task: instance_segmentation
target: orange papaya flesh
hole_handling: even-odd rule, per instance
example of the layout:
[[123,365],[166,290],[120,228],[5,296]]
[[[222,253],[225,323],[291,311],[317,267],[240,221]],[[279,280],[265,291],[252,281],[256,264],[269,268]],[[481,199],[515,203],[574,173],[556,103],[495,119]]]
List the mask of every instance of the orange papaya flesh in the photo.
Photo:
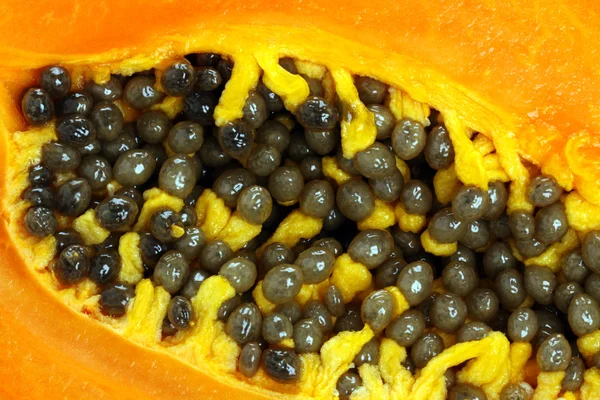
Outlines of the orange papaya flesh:
[[[20,220],[22,216],[23,209],[13,207],[17,201],[18,189],[23,183],[18,181],[23,177],[16,175],[14,166],[24,159],[19,159],[19,156],[23,157],[30,143],[18,141],[17,139],[24,139],[28,135],[12,135],[15,131],[28,129],[23,124],[22,118],[16,105],[19,104],[22,88],[35,85],[36,72],[32,71],[30,72],[22,70],[22,65],[15,69],[15,65],[10,65],[7,70],[9,78],[3,88],[3,100],[5,107],[2,107],[2,119],[5,126],[6,137],[11,143],[3,150],[7,153],[5,158],[8,166],[6,183],[17,183],[15,187],[10,190],[5,190],[6,196],[3,196],[3,214],[9,226],[6,235],[10,242],[15,242],[12,246],[8,245],[6,248],[6,254],[9,260],[15,260],[15,262],[21,264],[23,259],[27,260],[30,270],[18,273],[24,275],[22,285],[34,283],[38,289],[53,301],[58,302],[62,302],[66,301],[70,306],[76,309],[80,309],[88,313],[93,313],[93,310],[87,309],[84,303],[85,298],[93,292],[93,288],[80,287],[72,291],[66,290],[62,291],[58,300],[56,294],[53,294],[53,289],[56,285],[48,273],[47,266],[51,257],[52,259],[51,243],[43,242],[38,244],[25,234]],[[173,369],[176,373],[181,372],[182,376],[186,377],[190,376],[190,384],[206,390],[211,390],[220,394],[215,394],[216,398],[221,398],[228,393],[236,393],[236,396],[241,394],[235,391],[239,390],[245,393],[251,393],[252,396],[267,396],[272,395],[272,391],[288,393],[300,395],[320,395],[317,390],[318,386],[313,386],[315,382],[305,382],[301,385],[295,386],[280,385],[270,380],[263,375],[259,375],[250,386],[240,382],[241,378],[239,374],[235,374],[233,378],[225,374],[223,376],[220,369],[226,370],[231,367],[227,363],[231,361],[231,355],[235,348],[227,339],[222,336],[217,336],[212,344],[212,351],[216,354],[226,354],[229,356],[218,362],[212,360],[213,364],[209,362],[210,368],[203,368],[198,367],[206,359],[201,356],[203,346],[193,340],[189,347],[182,345],[179,349],[176,344],[169,349],[163,349],[161,345],[157,346],[150,337],[154,334],[144,327],[136,329],[125,326],[120,322],[111,321],[110,319],[105,319],[101,316],[95,316],[111,326],[112,331],[108,331],[93,324],[92,332],[99,332],[98,337],[100,341],[110,338],[116,340],[119,345],[123,343],[123,348],[124,354],[131,354],[136,358],[147,352],[152,355],[149,357],[160,358],[164,357],[161,353],[170,354],[164,356],[165,360],[164,364]],[[513,185],[515,185],[515,190],[510,193],[516,193],[515,197],[511,198],[509,202],[509,208],[512,204],[513,209],[518,209],[521,207],[527,207],[527,201],[523,194],[523,188],[528,179],[527,171],[520,162],[517,155],[520,155],[543,166],[543,162],[537,162],[535,157],[529,157],[529,153],[534,154],[537,150],[532,147],[535,145],[526,146],[521,143],[521,135],[517,135],[518,140],[515,142],[510,140],[514,135],[507,135],[508,140],[503,140],[506,138],[499,139],[492,134],[486,133],[486,129],[476,129],[478,121],[470,125],[469,118],[473,118],[466,113],[463,113],[451,108],[442,107],[443,100],[439,100],[440,106],[434,106],[441,111],[446,124],[451,132],[451,137],[457,150],[457,159],[456,166],[453,167],[454,171],[454,176],[457,176],[459,183],[479,185],[485,187],[493,171],[487,168],[491,164],[485,162],[485,156],[474,156],[476,149],[473,141],[465,140],[473,129],[479,131],[483,134],[489,134],[493,142],[499,163],[494,164],[496,169],[508,177],[508,179],[513,181]],[[362,391],[357,393],[354,397],[362,398],[359,396],[370,396],[374,398],[387,398],[384,396],[392,396],[398,390],[409,390],[411,398],[421,398],[421,396],[428,396],[434,393],[442,393],[439,383],[436,387],[436,379],[440,376],[439,371],[444,370],[449,366],[458,364],[464,360],[455,356],[464,352],[465,360],[474,357],[480,357],[472,364],[472,368],[465,370],[462,374],[462,379],[466,382],[479,382],[478,371],[485,370],[487,363],[483,363],[483,354],[491,348],[498,348],[499,353],[493,357],[499,357],[494,360],[507,360],[499,364],[503,365],[507,365],[508,355],[508,351],[500,350],[507,346],[506,338],[500,335],[492,335],[489,339],[474,343],[467,346],[452,347],[428,366],[427,369],[422,371],[422,376],[417,379],[413,386],[405,382],[401,384],[393,384],[389,382],[384,373],[386,368],[392,368],[392,364],[380,366],[381,373],[384,378],[384,382],[390,386],[392,391],[387,393],[386,389],[381,389],[381,383],[378,387],[377,381],[373,376],[374,371],[372,371],[368,368],[363,368],[359,370],[364,381],[367,394]],[[436,100],[430,101],[414,100],[419,98],[419,91],[414,88],[410,83],[406,83],[406,86],[399,84],[392,79],[388,79],[385,71],[380,71],[373,65],[368,63],[363,65],[342,64],[341,66],[335,62],[332,55],[330,59],[322,54],[324,52],[316,53],[312,53],[311,50],[305,50],[296,47],[295,52],[288,49],[289,54],[283,53],[283,55],[288,55],[302,59],[314,61],[318,64],[325,65],[332,73],[338,93],[346,102],[353,105],[352,110],[356,113],[355,120],[362,121],[361,117],[365,118],[365,113],[357,99],[352,97],[352,89],[348,82],[352,83],[352,74],[356,73],[374,76],[394,86],[398,93],[390,92],[390,107],[397,116],[409,116],[413,118],[418,118],[428,104],[434,105]],[[273,54],[263,53],[264,49],[259,45],[252,46],[249,42],[247,46],[241,46],[245,49],[256,49],[256,52],[252,52],[252,57],[245,54],[239,54],[234,50],[233,39],[237,37],[237,41],[241,37],[240,32],[249,30],[247,26],[242,25],[239,31],[231,35],[230,42],[231,47],[227,48],[226,44],[228,41],[224,38],[225,34],[216,32],[213,32],[214,36],[209,33],[204,32],[207,36],[197,40],[198,43],[203,43],[197,48],[190,48],[188,44],[179,43],[179,48],[177,44],[172,44],[172,51],[164,53],[164,59],[166,60],[185,53],[189,51],[179,51],[184,47],[193,51],[211,50],[230,55],[236,63],[237,68],[245,68],[242,76],[246,78],[255,76],[260,73],[260,69],[264,69],[263,73],[267,75],[273,59],[277,59],[281,55],[278,51],[275,58]],[[568,206],[567,200],[573,196],[579,196],[578,198],[573,197],[584,204],[584,208],[579,207],[568,209],[569,221],[573,227],[575,224],[586,225],[587,229],[578,230],[584,234],[588,231],[595,228],[592,221],[590,226],[588,213],[582,213],[581,210],[593,209],[594,205],[594,199],[586,191],[584,182],[580,185],[575,185],[579,192],[574,192],[568,195],[564,203]],[[136,60],[124,61],[116,60],[113,62],[108,62],[108,70],[117,73],[122,72],[127,74],[152,67],[161,65],[161,57],[151,53],[149,57],[140,56]],[[156,385],[152,385],[148,388],[140,389],[139,395],[150,394],[160,397],[168,397],[174,393],[184,393],[177,383],[175,388],[173,382],[157,382]],[[164,306],[164,296],[161,297],[161,293],[158,289],[154,289],[147,285],[138,286],[139,291],[136,298],[141,299],[149,299],[151,304],[150,309],[156,309]],[[253,87],[252,82],[241,79],[228,85],[229,91],[227,98],[239,103],[239,99],[243,99],[247,91]],[[360,149],[361,141],[366,135],[363,133],[365,128],[365,122],[359,126],[347,126],[346,131],[349,139],[347,142],[349,147],[348,151],[351,152],[358,148]],[[94,61],[90,58],[80,63],[86,66],[81,69],[82,79],[87,79],[91,78],[102,79],[103,74],[106,72],[106,68],[96,66]],[[555,266],[558,257],[577,246],[577,239],[575,233],[570,243],[566,238],[564,243],[560,243],[563,247],[553,249],[553,251],[545,256],[550,260],[549,265]],[[239,115],[239,104],[231,106],[223,102],[223,106],[216,113],[217,119],[217,123],[223,123]],[[497,388],[503,384],[502,376],[507,373],[505,369],[500,368],[500,370],[490,374],[485,382],[490,385],[485,389],[489,394],[498,393]],[[116,397],[117,393],[123,394],[118,390],[124,390],[124,387],[120,387],[119,384],[99,380],[98,386],[94,388],[98,394],[113,395]],[[69,314],[64,318],[75,318],[77,323],[86,324],[80,315],[72,313],[60,307],[59,303],[57,303],[55,312],[59,317],[64,313]],[[285,84],[281,83],[282,88],[282,96],[286,102],[286,106],[293,109],[294,105],[298,105],[294,102],[295,96],[299,97],[297,92],[287,93],[289,99],[285,95]],[[386,227],[379,224],[385,224],[386,217],[385,207],[381,206],[381,212],[376,220],[369,222],[374,227],[380,226],[384,229]],[[431,252],[439,252],[440,255],[445,255],[445,248],[438,243],[428,241],[428,246],[427,250]],[[322,350],[320,361],[307,357],[305,360],[305,365],[312,365],[309,363],[322,363],[321,369],[327,370],[331,365],[325,365],[325,355]],[[558,173],[560,171],[550,171],[564,188],[570,189],[573,185],[568,183],[568,179]],[[41,323],[43,334],[47,334],[50,338],[54,332],[58,332],[59,327],[48,327],[48,332],[45,331],[46,327],[43,323],[44,318],[38,315],[39,321],[37,318],[35,323]],[[67,56],[62,60],[57,60],[66,65],[76,73],[75,67],[80,62],[75,62]],[[147,348],[146,350],[140,349],[140,346],[134,346],[134,349],[129,349],[128,341],[124,340],[121,335],[142,344]],[[213,43],[213,39],[219,37],[223,38],[222,47],[211,47],[207,44],[204,48],[204,43]],[[314,229],[308,224],[307,230],[304,234],[309,237],[315,236],[314,232],[320,230],[316,221]],[[80,364],[90,366],[96,367],[97,363],[102,363],[102,360],[95,359],[90,360],[86,360]],[[141,324],[152,328],[152,321],[147,321],[151,318],[145,314]],[[81,360],[82,355],[77,353],[71,355],[65,348],[63,351],[67,357],[71,356],[75,359]],[[171,361],[170,357],[174,354],[179,358],[183,358],[188,364],[179,364],[179,361]],[[580,144],[585,142],[578,141],[579,145],[579,151],[590,151],[589,146]],[[499,113],[501,122],[510,121],[510,116]],[[275,73],[271,73],[275,76],[271,76],[273,88],[276,88],[278,83]],[[390,354],[400,351],[394,348],[393,344],[389,344],[387,348]],[[17,387],[24,385],[26,381],[24,379],[15,383],[15,391],[20,389]],[[282,239],[288,238],[289,233],[283,228],[280,234]],[[200,357],[189,355],[189,348],[194,348]],[[403,70],[402,66],[407,66],[401,63],[388,70],[393,71],[394,69]],[[205,374],[210,375],[215,373],[217,371],[218,378],[212,379],[207,377]],[[211,295],[219,292],[217,282],[216,286],[212,288]],[[590,380],[588,385],[594,385],[594,375],[590,373]],[[563,140],[560,144],[561,148],[567,148],[570,146]],[[30,300],[32,306],[40,300],[32,297]],[[561,156],[554,160],[553,166],[561,162]],[[578,172],[587,173],[588,169],[585,165]],[[130,378],[133,381],[137,379],[134,369],[134,373],[130,374]],[[297,39],[307,34],[307,32],[298,32]],[[38,356],[43,357],[51,349],[47,349],[46,352],[40,352]],[[32,277],[33,270],[41,270],[42,274],[34,273],[35,278]],[[545,131],[532,128],[531,132],[539,133]],[[35,65],[36,61],[29,66],[34,68],[45,64]],[[192,368],[192,372],[187,371],[190,367],[189,364],[197,366]],[[370,54],[381,59],[382,54]],[[31,143],[34,148],[42,143]],[[360,46],[354,46],[351,42],[348,47],[353,47],[360,48]],[[411,88],[415,92],[416,96],[412,97]],[[10,275],[6,272],[8,276],[15,276],[13,270]],[[289,43],[295,43],[288,36]],[[206,336],[199,335],[198,339],[202,339]],[[216,210],[214,214],[219,215],[220,211]],[[391,214],[397,216],[398,210]],[[421,232],[422,227],[414,229]],[[326,43],[326,34],[322,42]],[[593,346],[594,340],[589,340],[592,344],[589,346]],[[98,370],[92,370],[91,373],[97,373]],[[192,374],[197,374],[194,381]],[[333,348],[336,343],[332,343],[330,347]],[[19,360],[15,359],[15,362],[26,362]],[[263,39],[265,38],[268,31],[264,33]],[[590,392],[582,390],[582,394]],[[402,106],[395,107],[399,102]],[[23,296],[26,302],[28,296]],[[474,110],[478,111],[475,103]],[[229,290],[223,288],[224,293]],[[194,369],[199,368],[201,373]],[[299,226],[293,225],[291,220],[290,226]],[[458,92],[456,97],[460,99]],[[483,99],[480,103],[486,103]],[[155,322],[161,320],[155,318]],[[207,331],[201,331],[203,335]],[[360,337],[356,343],[360,343]],[[479,100],[474,102],[480,104]],[[553,130],[555,127],[547,128]],[[38,283],[42,281],[42,286]],[[59,370],[55,372],[59,375]],[[304,393],[305,389],[309,393]],[[15,60],[20,59],[16,56]],[[569,165],[570,169],[574,167]],[[212,330],[214,326],[210,325]],[[366,331],[364,334],[368,337]],[[259,33],[256,37],[260,37]],[[485,122],[481,126],[485,126]],[[140,311],[144,310],[140,307]],[[118,370],[117,366],[114,370]],[[27,60],[27,57],[22,58]],[[370,70],[371,66],[374,69]],[[342,97],[347,95],[347,98]],[[499,101],[500,105],[503,102]],[[407,111],[408,115],[404,114]],[[547,147],[552,149],[552,146]],[[19,251],[14,250],[19,248]],[[97,357],[97,354],[92,355]],[[140,377],[141,381],[144,378]],[[326,385],[325,389],[329,388]],[[13,281],[11,279],[11,286]],[[11,287],[7,289],[12,289],[12,285]],[[129,318],[133,319],[131,315]],[[356,344],[355,347],[360,345]],[[557,117],[557,120],[561,119]],[[368,123],[366,123],[368,129]],[[19,299],[15,299],[15,302]]]

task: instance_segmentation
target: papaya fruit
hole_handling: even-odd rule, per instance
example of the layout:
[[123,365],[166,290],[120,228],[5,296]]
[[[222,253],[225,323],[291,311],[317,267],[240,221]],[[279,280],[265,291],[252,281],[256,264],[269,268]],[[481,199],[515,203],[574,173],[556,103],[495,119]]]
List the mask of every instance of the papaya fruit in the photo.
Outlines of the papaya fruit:
[[597,399],[600,391],[600,266],[596,251],[600,237],[597,152],[598,54],[584,47],[598,31],[598,5],[557,2],[535,6],[519,0],[504,4],[474,1],[333,2],[260,0],[245,2],[40,1],[28,4],[11,0],[4,3],[0,44],[0,161],[1,200],[0,327],[2,398],[203,398],[478,399]]

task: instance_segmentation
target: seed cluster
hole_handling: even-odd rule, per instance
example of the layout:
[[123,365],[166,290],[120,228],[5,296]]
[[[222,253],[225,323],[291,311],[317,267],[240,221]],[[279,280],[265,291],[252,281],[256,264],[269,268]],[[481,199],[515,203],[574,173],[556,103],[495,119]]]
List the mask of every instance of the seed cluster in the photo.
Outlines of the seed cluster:
[[[29,88],[22,100],[23,115],[30,125],[40,126],[54,119],[57,141],[43,145],[41,163],[30,168],[29,185],[22,197],[31,204],[23,222],[29,234],[39,237],[56,236],[58,257],[51,268],[61,285],[74,285],[88,278],[101,287],[100,311],[115,318],[125,314],[135,288],[119,279],[122,261],[118,251],[120,237],[133,228],[144,205],[143,191],[155,187],[185,201],[180,212],[166,206],[152,213],[148,230],[140,232],[139,247],[146,275],[172,295],[161,333],[166,338],[194,326],[195,318],[191,301],[206,278],[217,274],[227,279],[238,295],[224,302],[217,313],[228,335],[240,345],[239,372],[251,378],[262,368],[272,379],[284,383],[298,382],[302,368],[299,354],[318,352],[325,341],[343,331],[360,331],[366,323],[376,334],[354,358],[354,366],[379,363],[379,342],[385,336],[410,350],[404,366],[414,374],[445,349],[441,334],[455,335],[457,343],[482,339],[493,330],[504,332],[512,342],[532,342],[541,371],[567,371],[562,384],[565,391],[578,390],[586,366],[573,340],[600,328],[600,232],[589,232],[581,247],[564,256],[558,274],[543,266],[525,266],[514,256],[509,240],[524,258],[536,257],[563,238],[569,228],[558,184],[551,176],[539,175],[530,182],[527,197],[537,211],[506,214],[508,192],[504,182],[490,182],[488,190],[462,185],[449,205],[439,204],[432,191],[432,175],[454,163],[454,148],[443,122],[428,128],[411,119],[396,120],[385,103],[388,86],[367,76],[354,78],[360,99],[373,114],[377,129],[377,141],[351,159],[344,158],[340,142],[341,103],[326,99],[322,81],[304,76],[312,94],[291,114],[285,110],[281,98],[261,82],[246,100],[242,118],[215,128],[213,112],[234,65],[217,54],[198,54],[172,62],[162,73],[159,86],[152,70],[129,77],[114,75],[104,85],[88,82],[81,91],[71,91],[71,77],[65,68],[57,66],[42,69],[39,88]],[[208,240],[199,226],[195,205],[204,188],[209,188],[246,222],[263,227],[260,235],[235,252],[223,239]],[[374,214],[376,200],[399,203],[408,214],[425,216],[430,237],[439,244],[458,243],[457,251],[448,257],[437,257],[423,249],[419,235],[399,228],[357,230],[357,224]],[[374,290],[349,303],[338,286],[329,284],[322,299],[299,304],[296,298],[304,285],[324,283],[332,274],[337,260],[344,254],[366,267],[373,276]],[[324,220],[322,233],[293,247],[277,241],[256,252],[287,214],[297,208],[307,216]],[[92,209],[99,224],[112,234],[97,246],[86,246],[80,234],[68,226],[60,226],[56,214],[75,218]],[[445,373],[450,399],[486,399],[481,388],[457,383],[452,368]],[[341,375],[336,386],[341,399],[347,399],[363,383],[355,368]],[[350,179],[339,184],[323,175],[322,156],[331,156]],[[174,118],[152,107],[168,96],[183,97],[183,111]],[[500,399],[529,399],[530,393],[518,385],[506,385]],[[272,313],[261,312],[251,293],[261,281],[263,297],[275,306]],[[396,287],[411,307],[395,316],[395,300],[389,288]],[[136,122],[124,122],[122,103],[142,112]],[[407,181],[397,166],[396,156],[408,164],[412,179]],[[299,73],[292,59],[282,59],[280,65],[291,73]],[[75,176],[57,185],[57,174],[71,173]],[[123,188],[111,194],[107,187],[113,180]],[[434,290],[434,281],[440,277],[444,290]]]

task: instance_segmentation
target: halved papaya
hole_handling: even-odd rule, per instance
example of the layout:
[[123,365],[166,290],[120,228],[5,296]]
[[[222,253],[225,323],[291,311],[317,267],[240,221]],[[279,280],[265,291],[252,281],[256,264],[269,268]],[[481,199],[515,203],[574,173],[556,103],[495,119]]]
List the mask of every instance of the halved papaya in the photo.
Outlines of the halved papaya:
[[0,291],[3,398],[175,398],[183,396],[211,398],[472,399],[596,399],[600,390],[600,230],[597,153],[597,53],[584,47],[598,30],[596,5],[555,3],[534,8],[522,1],[500,4],[455,1],[379,2],[254,1],[236,5],[226,2],[37,2],[25,5],[11,0],[4,5],[0,46],[0,176],[2,181]]

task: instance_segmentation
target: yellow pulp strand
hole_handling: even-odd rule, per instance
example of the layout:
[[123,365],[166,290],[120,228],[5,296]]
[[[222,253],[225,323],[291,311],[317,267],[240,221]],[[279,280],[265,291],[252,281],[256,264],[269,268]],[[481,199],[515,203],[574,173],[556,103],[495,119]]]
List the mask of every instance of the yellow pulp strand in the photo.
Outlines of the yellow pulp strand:
[[433,239],[430,234],[428,228],[421,234],[421,242],[423,247],[425,251],[438,256],[449,256],[457,251],[457,242],[449,243],[440,243]]
[[420,375],[417,379],[408,398],[410,400],[424,400],[434,393],[434,389],[447,369],[470,359],[469,365],[476,363],[479,368],[484,368],[486,371],[478,371],[473,369],[468,366],[459,373],[458,380],[462,382],[472,382],[479,385],[490,383],[495,379],[499,372],[499,363],[505,362],[497,348],[508,348],[510,343],[502,333],[494,332],[479,341],[474,341],[457,344],[445,350],[440,354],[432,359],[421,371]]
[[396,204],[395,211],[396,217],[398,224],[402,231],[415,233],[419,233],[427,224],[427,220],[425,215],[417,214],[410,214],[405,211],[403,204],[399,202]]
[[205,359],[211,356],[213,344],[222,331],[222,324],[217,322],[217,314],[221,304],[235,295],[235,290],[224,277],[218,276],[213,276],[204,281],[195,297],[192,300],[192,304],[196,318],[196,322],[185,344],[192,344],[194,351],[194,357],[198,363],[205,362]]
[[339,185],[349,180],[352,176],[340,168],[336,158],[331,156],[327,156],[322,158],[322,167],[324,176],[332,179]]
[[232,250],[236,251],[240,249],[261,232],[262,225],[252,224],[241,218],[236,210],[227,223],[227,225],[221,230],[217,236],[217,238],[222,240],[229,245]]
[[581,400],[598,400],[600,397],[600,370],[594,367],[587,370],[584,374],[584,382],[581,387]]
[[300,210],[295,210],[288,215],[279,225],[273,235],[258,250],[259,254],[262,254],[262,250],[268,245],[275,242],[280,242],[292,247],[296,245],[301,239],[309,239],[317,235],[321,230],[323,223],[321,219],[316,218],[305,215]]
[[212,240],[226,227],[231,215],[231,210],[227,207],[222,199],[218,197],[216,193],[210,189],[204,189],[202,193],[197,200],[196,205],[197,221],[197,225],[200,226],[208,240]]
[[389,92],[389,107],[396,120],[399,120],[405,118],[411,119],[419,122],[425,126],[430,126],[429,116],[430,114],[430,109],[429,105],[414,100],[405,92],[397,88],[390,87]]
[[184,204],[183,200],[167,193],[157,188],[151,188],[153,189],[146,190],[143,195],[145,202],[139,214],[137,223],[134,227],[134,231],[140,231],[149,228],[150,220],[151,216],[157,211],[164,208],[170,208],[177,212],[181,211]]
[[259,52],[254,55],[258,63],[263,70],[263,82],[270,90],[279,95],[282,99],[286,108],[293,112],[309,95],[309,88],[307,83],[301,76],[290,73],[279,65],[279,58],[277,54],[266,52]]
[[118,250],[121,260],[122,267],[119,273],[119,280],[126,283],[132,284],[136,284],[142,279],[144,270],[141,255],[141,251],[139,246],[140,240],[140,236],[135,232],[129,232],[120,237]]
[[533,213],[534,207],[529,201],[527,197],[527,189],[528,181],[521,178],[516,181],[513,180],[510,184],[510,190],[508,196],[507,207],[507,211],[509,214],[516,211],[522,211],[530,213]]
[[596,331],[580,337],[577,341],[578,348],[582,354],[586,357],[592,357],[595,353],[600,352],[600,330],[596,330]]
[[556,399],[561,390],[561,383],[565,375],[565,371],[559,371],[555,372],[539,372],[537,379],[537,386],[534,393],[532,400],[539,400]]
[[372,275],[366,266],[353,260],[348,254],[343,254],[336,259],[332,275],[330,281],[339,288],[345,303],[349,302],[359,293],[369,288],[372,281]]
[[226,84],[225,89],[221,95],[218,104],[215,108],[214,114],[215,124],[218,126],[222,126],[228,122],[242,118],[243,114],[243,108],[251,90],[255,88],[260,77],[260,68],[254,57],[243,54],[235,55],[235,63],[230,80]]
[[435,195],[439,202],[444,205],[450,203],[455,196],[457,192],[462,186],[462,184],[457,176],[454,163],[446,168],[437,171],[434,176],[433,183]]
[[543,253],[536,257],[529,258],[524,261],[525,265],[535,265],[548,267],[555,273],[559,272],[561,265],[561,261],[564,255],[565,255],[572,250],[578,247],[580,243],[577,233],[570,228],[560,241],[549,246]]
[[135,297],[132,305],[130,309],[127,313],[127,323],[125,329],[125,334],[130,338],[140,343],[148,345],[154,343],[159,342],[161,338],[161,329],[164,318],[167,312],[167,308],[170,300],[170,295],[161,287],[154,287],[152,283],[149,279],[144,279],[136,286]]
[[161,102],[152,106],[151,109],[154,110],[159,110],[165,112],[170,119],[175,118],[178,114],[182,112],[183,108],[183,97],[174,97],[168,96]]
[[585,232],[600,228],[600,206],[593,204],[586,200],[577,192],[570,192],[566,197],[564,204],[569,226],[576,230]]
[[379,229],[383,230],[395,224],[396,222],[396,217],[393,203],[387,203],[377,198],[376,197],[373,213],[368,217],[357,223],[358,230],[375,229]]
[[335,69],[331,71],[336,87],[338,95],[342,101],[346,118],[343,118],[341,122],[341,139],[343,154],[345,158],[352,159],[356,153],[365,150],[375,142],[376,138],[377,132],[373,115],[360,100],[351,73],[344,69]]
[[524,381],[525,375],[524,369],[527,362],[532,354],[532,345],[528,342],[515,342],[510,344],[510,356],[509,354],[511,369],[511,374],[510,381],[513,383],[518,383]]
[[341,332],[324,343],[320,351],[322,367],[321,373],[318,375],[314,392],[316,397],[324,396],[330,397],[333,390],[339,377],[350,368],[350,364],[354,358],[366,343],[372,339],[374,335],[367,324],[360,332]]
[[474,185],[487,190],[487,172],[485,169],[482,154],[476,150],[468,135],[469,129],[455,112],[450,112],[445,115],[445,122],[448,129],[450,138],[453,144],[455,152],[455,166],[457,175],[462,182],[466,185]]
[[76,218],[73,222],[73,229],[79,233],[80,233],[86,245],[96,245],[102,243],[110,234],[110,232],[101,226],[96,219],[94,209],[89,209],[83,214]]
[[384,289],[389,292],[392,296],[394,305],[393,318],[401,314],[410,309],[410,305],[398,287],[394,286],[391,286]]

